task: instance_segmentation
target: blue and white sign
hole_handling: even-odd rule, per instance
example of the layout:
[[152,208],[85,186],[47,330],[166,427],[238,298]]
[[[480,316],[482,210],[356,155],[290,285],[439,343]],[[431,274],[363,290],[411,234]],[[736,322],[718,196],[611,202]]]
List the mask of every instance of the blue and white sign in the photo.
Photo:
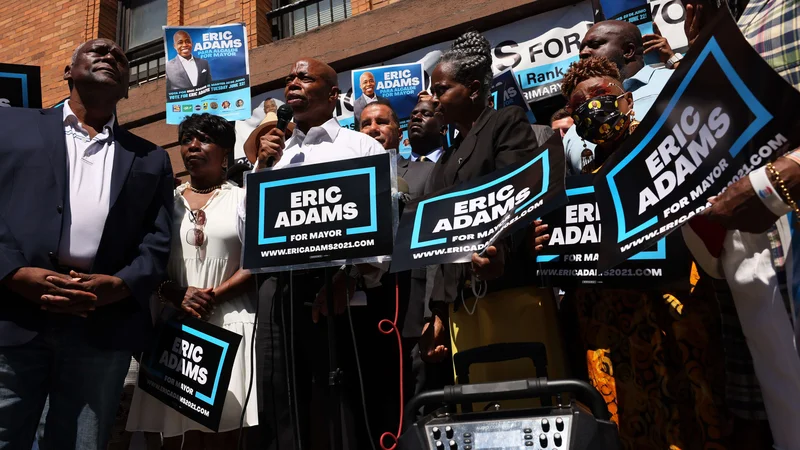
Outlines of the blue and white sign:
[[392,158],[387,154],[350,159],[328,163],[289,166],[278,170],[267,170],[247,175],[247,217],[242,268],[264,272],[278,271],[287,268],[301,268],[320,267],[347,263],[387,260],[392,248],[396,204],[391,195],[393,183]]
[[138,384],[140,388],[183,415],[214,431],[218,431],[234,361],[242,336],[193,317],[186,317],[174,308],[168,307],[162,312],[153,347],[142,355]]
[[490,91],[490,105],[496,110],[511,106],[518,106],[524,109],[529,122],[532,124],[536,124],[536,119],[531,110],[528,103],[524,100],[523,92],[511,68],[506,70],[494,76],[492,87]]
[[753,49],[742,36],[729,13],[720,13],[710,30],[697,40],[639,127],[603,165],[594,181],[604,229],[598,269],[607,269],[648,248],[710,205],[707,201],[750,172],[800,143],[800,117],[785,112],[795,110],[800,101],[800,94],[777,74]]
[[400,126],[404,129],[411,112],[418,102],[418,95],[424,88],[425,77],[421,62],[414,63],[379,66],[352,71],[352,84],[353,88],[352,101],[354,110],[353,115],[356,125],[356,129],[360,128],[359,123],[361,112],[367,104],[375,102],[384,102],[389,103],[401,121]]
[[671,235],[659,240],[655,247],[632,256],[625,262],[613,268],[602,271],[597,270],[598,253],[602,233],[599,209],[597,205],[592,184],[593,175],[581,175],[566,178],[568,204],[542,217],[542,223],[547,225],[550,238],[542,251],[538,252],[536,260],[539,264],[536,273],[542,285],[563,288],[581,287],[602,285],[607,288],[688,288],[691,265],[688,251],[680,235]]
[[411,202],[407,204],[399,226],[392,261],[392,273],[433,264],[468,262],[473,253],[480,253],[488,246],[516,231],[529,225],[538,217],[564,204],[567,199],[564,189],[564,154],[558,137],[554,135],[530,159]]
[[249,69],[246,27],[242,23],[203,27],[164,27],[164,42],[167,61],[166,66],[167,102],[166,106],[167,124],[178,124],[188,115],[206,113],[217,115],[229,120],[241,120],[249,118],[251,114]]

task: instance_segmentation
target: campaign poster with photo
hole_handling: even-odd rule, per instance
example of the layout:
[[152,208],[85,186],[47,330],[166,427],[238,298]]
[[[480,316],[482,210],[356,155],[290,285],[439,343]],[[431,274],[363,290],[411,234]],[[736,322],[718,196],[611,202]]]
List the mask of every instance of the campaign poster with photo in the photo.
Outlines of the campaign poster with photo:
[[356,70],[352,71],[352,91],[353,117],[356,124],[356,129],[360,128],[359,120],[363,109],[368,104],[374,102],[388,102],[400,120],[401,129],[406,129],[408,118],[418,100],[418,95],[424,88],[424,71],[421,62],[381,66]]
[[271,272],[280,270],[331,266],[347,263],[386,261],[391,256],[397,205],[392,195],[394,183],[392,164],[397,164],[392,153],[377,155],[325,163],[289,166],[276,170],[265,170],[247,175],[245,182],[247,193],[245,235],[242,268],[259,272]]
[[609,158],[595,177],[594,185],[604,228],[598,268],[607,269],[652,246],[665,235],[677,229],[709,206],[708,198],[715,196],[753,170],[800,144],[800,116],[791,113],[800,102],[800,94],[771,68],[746,41],[730,15],[724,10],[694,44],[636,131]]
[[535,154],[533,158],[410,202],[405,207],[398,230],[392,259],[391,272],[398,272],[428,265],[465,262],[470,261],[472,253],[479,253],[492,244],[518,230],[530,225],[537,218],[567,202],[564,185],[564,155],[559,136],[553,135]]
[[224,25],[197,27],[185,26],[163,26],[166,61],[166,115],[168,124],[179,124],[186,117],[192,114],[210,113],[232,121],[247,119],[251,114],[251,104],[247,36],[245,24],[230,24]]
[[599,271],[597,265],[602,229],[599,210],[592,185],[593,175],[580,175],[566,178],[566,191],[569,201],[566,205],[541,217],[542,222],[548,225],[547,233],[551,236],[544,249],[537,254],[536,260],[538,264],[536,275],[544,286],[567,288],[599,286],[610,288],[640,288],[644,289],[663,288],[688,288],[691,265],[689,252],[680,233],[661,238],[653,248],[633,255],[626,261],[611,269]]
[[526,112],[526,116],[531,124],[536,124],[536,119],[528,104],[525,100],[516,77],[511,69],[507,69],[502,72],[494,76],[490,93],[490,106],[497,110],[510,106],[519,106]]
[[0,107],[42,108],[41,80],[40,67],[35,66],[12,64],[4,64],[0,63]]
[[162,312],[153,346],[143,353],[139,370],[138,387],[186,417],[214,431],[218,431],[222,412],[227,394],[234,361],[242,336],[202,320],[187,316],[174,308],[168,307]]

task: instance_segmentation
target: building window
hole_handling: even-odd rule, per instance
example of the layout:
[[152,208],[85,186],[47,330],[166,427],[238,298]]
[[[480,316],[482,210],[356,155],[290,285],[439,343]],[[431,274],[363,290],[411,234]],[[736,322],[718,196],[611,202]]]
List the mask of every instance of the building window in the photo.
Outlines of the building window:
[[167,0],[119,0],[118,17],[119,23],[117,41],[125,50],[130,62],[130,85],[137,85],[164,76],[166,63],[164,51],[162,26],[166,24],[167,12]]
[[273,10],[267,14],[268,19],[272,25],[273,40],[278,40],[300,34],[323,25],[343,20],[353,15],[350,0],[273,0]]

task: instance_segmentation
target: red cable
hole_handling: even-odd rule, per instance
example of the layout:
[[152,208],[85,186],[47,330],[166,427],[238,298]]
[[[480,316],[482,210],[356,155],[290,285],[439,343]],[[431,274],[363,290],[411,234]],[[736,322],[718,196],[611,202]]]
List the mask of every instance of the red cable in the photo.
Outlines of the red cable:
[[[402,424],[404,413],[404,399],[403,376],[403,361],[402,342],[400,333],[397,328],[398,313],[399,307],[399,277],[396,273],[395,282],[395,314],[393,322],[386,319],[381,320],[378,324],[379,331],[383,334],[388,335],[394,332],[397,337],[399,354],[399,386],[400,406],[398,430],[396,434],[389,432],[383,433],[379,439],[379,443],[382,450],[394,450],[397,446],[398,439],[402,430]],[[386,447],[383,442],[387,436],[395,441],[390,447]],[[382,326],[388,324],[389,328],[385,330]]]

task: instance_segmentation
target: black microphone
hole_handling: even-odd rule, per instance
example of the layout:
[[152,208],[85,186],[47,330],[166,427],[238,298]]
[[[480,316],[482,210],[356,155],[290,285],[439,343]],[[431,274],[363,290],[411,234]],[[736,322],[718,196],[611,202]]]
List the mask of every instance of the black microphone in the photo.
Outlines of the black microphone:
[[[291,121],[293,117],[293,111],[291,107],[287,104],[283,104],[278,108],[277,113],[278,118],[276,128],[284,132],[285,132],[288,125]],[[267,161],[267,167],[272,167],[275,163],[275,156],[270,156]]]

